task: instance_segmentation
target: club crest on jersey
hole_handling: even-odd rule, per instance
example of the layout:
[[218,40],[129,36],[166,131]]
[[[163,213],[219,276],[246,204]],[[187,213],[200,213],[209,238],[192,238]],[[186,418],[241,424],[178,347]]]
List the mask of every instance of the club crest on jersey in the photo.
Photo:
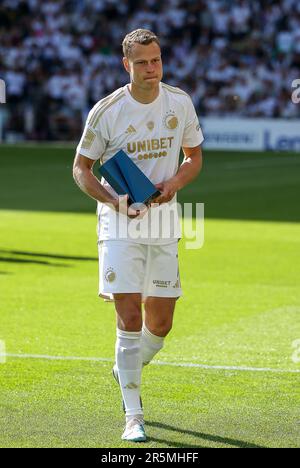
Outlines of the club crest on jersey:
[[154,122],[153,121],[149,121],[147,124],[147,126],[150,131],[154,129]]
[[114,269],[110,267],[106,270],[105,275],[105,279],[108,283],[112,283],[116,278],[116,274],[114,270],[112,270]]
[[169,111],[166,115],[164,119],[164,123],[165,127],[171,130],[175,130],[178,126],[178,122],[179,123],[178,119],[173,111]]

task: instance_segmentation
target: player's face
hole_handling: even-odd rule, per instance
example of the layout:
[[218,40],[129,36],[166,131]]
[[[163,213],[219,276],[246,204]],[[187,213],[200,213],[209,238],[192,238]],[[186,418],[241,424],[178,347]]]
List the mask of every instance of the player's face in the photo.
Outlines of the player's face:
[[161,53],[160,48],[156,42],[145,45],[135,43],[132,48],[131,55],[128,59],[124,57],[123,61],[126,71],[130,74],[131,82],[142,89],[149,90],[157,87],[163,76]]

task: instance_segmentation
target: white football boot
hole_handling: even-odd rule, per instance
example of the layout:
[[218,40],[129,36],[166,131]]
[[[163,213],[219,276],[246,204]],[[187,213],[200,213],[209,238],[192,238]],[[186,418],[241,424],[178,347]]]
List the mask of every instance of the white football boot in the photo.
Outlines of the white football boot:
[[144,422],[142,418],[137,416],[132,418],[126,423],[126,426],[124,432],[122,436],[122,440],[125,440],[131,442],[143,442],[147,440],[147,439],[144,427]]

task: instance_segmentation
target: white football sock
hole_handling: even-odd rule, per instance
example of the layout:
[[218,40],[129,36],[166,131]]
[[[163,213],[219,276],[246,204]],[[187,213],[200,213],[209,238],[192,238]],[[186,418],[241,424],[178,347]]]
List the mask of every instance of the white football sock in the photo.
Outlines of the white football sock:
[[142,346],[142,362],[143,366],[144,366],[150,363],[150,362],[153,358],[162,348],[164,344],[164,337],[160,337],[153,334],[148,330],[145,324],[143,324],[142,331],[141,348]]
[[126,412],[126,416],[144,415],[141,407],[140,398],[141,374],[142,367],[141,352],[141,336],[142,332],[128,332],[117,329],[116,354],[116,364],[118,371],[119,381],[123,399],[125,404]]

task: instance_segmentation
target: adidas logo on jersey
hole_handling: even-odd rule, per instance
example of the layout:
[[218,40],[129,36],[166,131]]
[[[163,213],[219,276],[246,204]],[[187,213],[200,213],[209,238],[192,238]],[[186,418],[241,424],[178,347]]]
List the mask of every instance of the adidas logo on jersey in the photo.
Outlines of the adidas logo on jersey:
[[127,129],[125,133],[127,134],[131,134],[136,132],[136,130],[131,124]]

